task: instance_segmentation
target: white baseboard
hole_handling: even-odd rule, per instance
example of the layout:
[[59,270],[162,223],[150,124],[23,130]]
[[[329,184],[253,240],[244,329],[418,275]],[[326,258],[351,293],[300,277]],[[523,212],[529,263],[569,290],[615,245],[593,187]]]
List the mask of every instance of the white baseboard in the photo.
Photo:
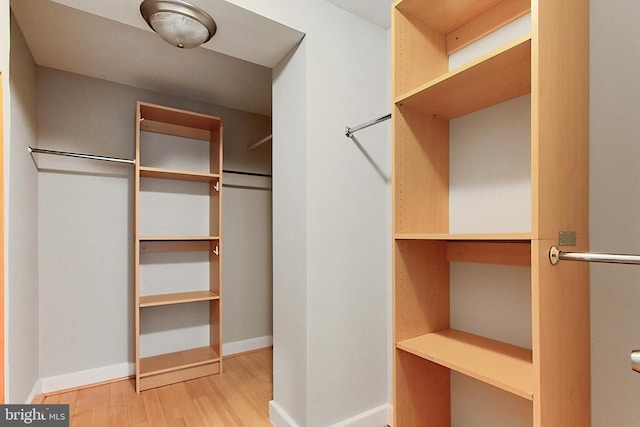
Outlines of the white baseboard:
[[227,343],[223,343],[222,348],[223,356],[227,356],[235,354],[264,348],[269,347],[273,345],[273,336],[264,336],[261,337],[245,340]]
[[[135,367],[133,363],[122,363],[119,364],[54,376],[39,379],[29,397],[29,402],[38,394],[51,392],[84,386],[120,378],[127,377],[135,373]],[[223,344],[223,355],[225,356],[272,346],[273,342],[272,336],[265,336],[252,339]]]
[[278,405],[275,401],[271,400],[269,403],[269,419],[274,427],[299,427],[296,422],[292,419],[284,409]]
[[36,396],[41,394],[43,393],[42,386],[42,380],[38,379],[35,384],[26,401],[25,404],[31,404],[33,400]]
[[84,386],[114,379],[127,377],[135,373],[135,368],[133,363],[122,363],[113,365],[55,376],[40,379],[42,386],[41,393],[45,393]]
[[331,426],[332,427],[383,427],[387,425],[389,414],[389,404],[385,404],[352,417]]
[[[383,427],[387,425],[389,414],[390,405],[385,404],[352,417],[330,426],[331,427]],[[276,427],[299,427],[295,421],[289,416],[285,410],[273,400],[269,402],[269,418],[271,423]]]

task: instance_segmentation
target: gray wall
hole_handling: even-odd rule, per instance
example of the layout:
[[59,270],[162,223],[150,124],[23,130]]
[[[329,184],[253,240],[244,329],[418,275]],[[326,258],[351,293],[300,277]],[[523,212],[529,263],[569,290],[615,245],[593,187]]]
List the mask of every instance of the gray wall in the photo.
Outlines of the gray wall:
[[6,237],[8,241],[8,250],[5,265],[8,275],[5,299],[7,330],[6,342],[7,350],[6,368],[8,393],[5,401],[13,403],[24,403],[31,392],[38,378],[39,348],[38,281],[38,182],[32,159],[26,147],[37,145],[36,86],[36,67],[22,35],[12,18],[11,33],[11,74],[10,78],[11,100],[11,140],[8,156],[5,160],[5,168],[9,168],[9,188],[5,194],[6,212],[8,225]]
[[[638,188],[640,181],[640,119],[640,81],[638,77],[640,70],[640,28],[637,24],[640,19],[640,3],[632,0],[591,0],[590,75],[590,245],[592,251],[640,254],[640,192]],[[640,374],[630,371],[629,352],[640,347],[640,267],[634,266],[593,264],[591,268],[592,421],[594,426],[636,426],[640,417],[638,398],[640,387]]]
[[[40,338],[41,342],[40,377],[49,377],[133,361],[133,175],[131,166],[42,155],[38,155],[40,253]],[[42,148],[90,153],[127,158],[133,158],[135,102],[139,100],[222,116],[224,122],[225,168],[262,172],[270,171],[270,154],[268,147],[248,153],[245,147],[270,133],[270,118],[146,91],[131,87],[46,68],[38,68],[38,145]],[[270,251],[263,250],[270,245],[270,193],[259,190],[223,188],[225,211],[223,237],[232,242],[236,231],[243,229],[247,220],[266,227],[254,230],[253,241],[261,251],[256,252],[253,247],[236,247],[233,253],[224,253],[223,270],[229,283],[223,283],[225,300],[230,304],[224,310],[224,342],[270,335],[271,301]],[[247,293],[255,297],[250,304],[260,306],[251,310],[235,310]],[[248,256],[263,267],[247,271]],[[240,273],[244,275],[243,287],[236,287]],[[224,176],[226,183],[238,178]],[[246,286],[253,287],[253,292],[246,292]],[[252,211],[245,212],[248,203]]]

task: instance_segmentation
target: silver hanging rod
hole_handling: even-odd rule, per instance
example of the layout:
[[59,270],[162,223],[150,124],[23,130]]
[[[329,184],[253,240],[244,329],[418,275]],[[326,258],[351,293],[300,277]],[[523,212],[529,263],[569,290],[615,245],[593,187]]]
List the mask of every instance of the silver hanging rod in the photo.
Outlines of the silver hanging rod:
[[352,127],[345,127],[345,136],[351,138],[352,134],[358,131],[377,124],[387,120],[391,118],[391,113],[386,115],[372,120],[362,124]]
[[36,148],[32,148],[30,145],[28,148],[29,152],[34,153],[39,153],[52,155],[56,155],[88,159],[121,163],[131,164],[135,164],[135,159],[129,159],[110,157],[87,154],[78,153],[44,149]]
[[223,169],[223,173],[225,173],[241,175],[255,176],[262,177],[267,177],[271,178],[272,176],[273,175],[269,174],[254,172],[250,172],[231,170]]
[[268,135],[268,136],[255,143],[248,147],[248,151],[251,151],[255,149],[266,142],[272,139],[272,135]]
[[561,260],[577,261],[596,262],[640,265],[640,255],[613,254],[591,253],[564,252],[559,250],[557,246],[552,246],[549,251],[549,257],[551,264],[555,265]]

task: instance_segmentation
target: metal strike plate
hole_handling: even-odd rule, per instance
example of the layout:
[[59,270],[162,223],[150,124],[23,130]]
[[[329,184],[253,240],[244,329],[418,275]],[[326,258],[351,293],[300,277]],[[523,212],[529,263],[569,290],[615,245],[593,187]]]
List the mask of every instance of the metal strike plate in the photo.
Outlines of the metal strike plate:
[[558,245],[561,246],[576,246],[576,232],[570,231],[561,231],[559,232],[558,241]]

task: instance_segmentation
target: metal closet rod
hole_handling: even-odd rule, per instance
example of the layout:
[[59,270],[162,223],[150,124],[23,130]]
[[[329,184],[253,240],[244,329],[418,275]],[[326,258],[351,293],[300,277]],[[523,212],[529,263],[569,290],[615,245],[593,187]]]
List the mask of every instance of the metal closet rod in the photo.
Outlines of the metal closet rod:
[[34,153],[39,153],[52,155],[56,155],[88,159],[121,163],[130,164],[135,164],[135,159],[128,159],[95,155],[71,152],[60,151],[35,148],[28,146],[29,152]]
[[391,113],[386,115],[378,118],[356,126],[352,127],[345,127],[345,137],[351,137],[353,133],[366,128],[377,124],[387,120],[391,118]]
[[272,139],[272,134],[271,134],[266,137],[248,147],[247,151],[251,151],[257,148],[266,142]]
[[262,177],[267,177],[271,178],[273,176],[270,174],[261,173],[253,172],[249,172],[241,171],[229,170],[223,169],[223,173],[235,174],[240,175],[257,176]]
[[[28,146],[29,153],[39,153],[43,154],[56,155],[79,158],[115,162],[129,164],[135,164],[135,159],[128,159],[95,155],[71,152],[35,148]],[[267,177],[271,177],[271,175],[262,173],[227,170],[223,170],[223,173],[227,173],[243,175]]]
[[594,253],[564,252],[560,250],[557,246],[552,246],[549,251],[549,257],[550,261],[553,265],[557,264],[560,260],[576,261],[595,262],[625,264],[640,265],[640,255],[616,254]]

